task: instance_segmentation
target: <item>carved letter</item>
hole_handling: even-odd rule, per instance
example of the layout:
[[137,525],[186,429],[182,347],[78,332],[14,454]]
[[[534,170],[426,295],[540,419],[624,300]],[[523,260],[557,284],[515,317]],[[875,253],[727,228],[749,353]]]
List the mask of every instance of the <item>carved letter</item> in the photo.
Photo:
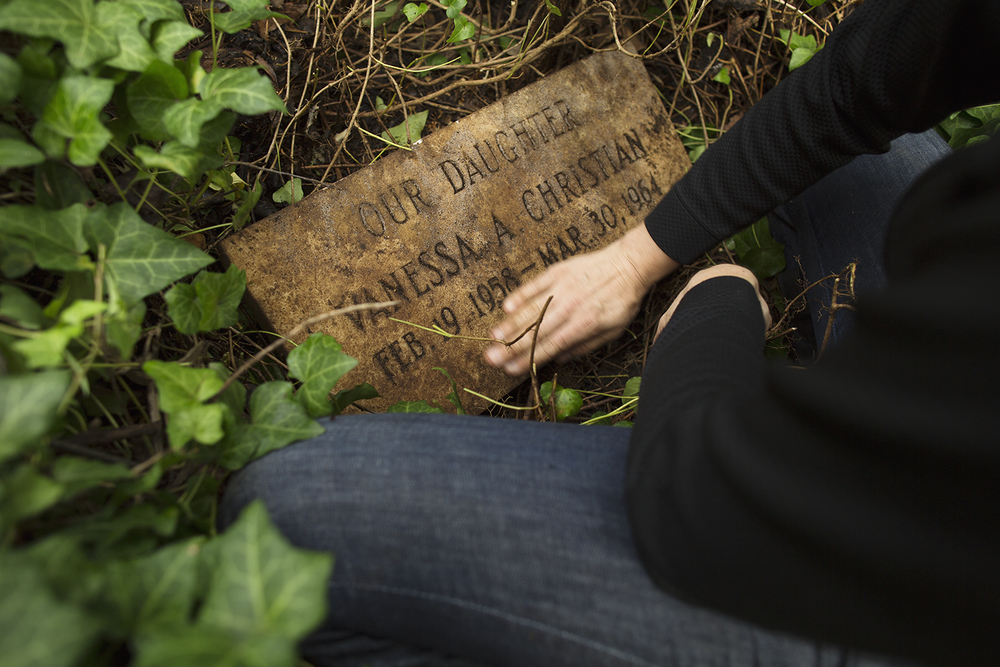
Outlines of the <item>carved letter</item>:
[[560,261],[553,250],[550,247],[548,242],[546,242],[544,251],[540,245],[538,248],[538,252],[543,262],[543,268]]
[[581,196],[573,192],[569,185],[569,180],[564,172],[557,172],[554,176],[568,202],[574,196]]
[[410,179],[401,183],[402,188],[409,198],[415,210],[418,214],[421,212],[418,202],[426,208],[433,208],[425,202],[421,197],[419,185],[416,180]]
[[386,356],[387,351],[387,347],[383,347],[374,354],[373,357],[374,361],[378,364],[388,380],[395,385],[394,375],[390,369],[389,370],[388,360]]
[[576,254],[576,251],[570,248],[564,241],[561,236],[562,235],[557,235],[556,239],[558,242],[561,257],[564,261],[567,257],[567,255],[572,256]]
[[386,210],[394,222],[398,224],[402,224],[406,222],[408,218],[408,215],[395,192],[390,187],[389,192],[395,200],[396,206],[402,215],[402,219],[397,219],[396,215],[393,211],[388,202],[384,193],[380,198]]
[[459,250],[463,268],[468,268],[469,263],[468,259],[470,255],[477,262],[482,258],[466,241],[456,234],[456,239]]
[[439,166],[453,188],[454,195],[466,187],[465,178],[457,164],[449,159],[439,163]]
[[542,108],[542,113],[548,122],[548,124],[552,131],[555,137],[565,133],[565,130],[557,129],[557,128],[554,122],[557,118],[551,107],[547,107]]
[[408,332],[403,335],[403,339],[406,343],[410,351],[414,358],[414,361],[421,359],[426,353],[425,349],[421,342],[416,338],[414,332]]
[[539,122],[538,118],[541,114],[536,112],[527,118],[532,121],[535,127],[542,139],[544,143],[548,143],[549,141],[544,132]]
[[414,277],[418,275],[418,270],[413,265],[413,261],[409,261],[401,267],[414,289],[418,297],[429,292],[431,287],[425,285],[423,289],[419,287],[414,279]]
[[563,100],[559,100],[555,102],[555,106],[559,112],[563,122],[564,122],[568,131],[574,127],[579,127],[581,123],[572,117],[572,113],[567,103]]
[[471,185],[475,183],[475,178],[477,175],[480,179],[484,179],[484,175],[475,162],[466,152],[463,152],[463,156],[466,162],[466,166],[469,177],[469,184]]
[[575,226],[571,226],[566,229],[569,238],[573,243],[576,251],[584,250],[590,247],[587,243],[580,238],[580,230]]
[[583,157],[578,160],[578,164],[580,168],[590,176],[594,181],[587,187],[594,187],[600,183],[600,178],[597,174],[586,167],[583,162],[587,158]]
[[[431,284],[436,286],[441,285],[444,281],[443,275],[436,265],[429,262],[430,257],[427,252],[422,252],[418,257],[418,263],[434,272],[437,276],[438,280],[431,279]],[[426,255],[429,259],[423,259]]]
[[[523,121],[520,121],[510,126],[515,135],[520,141],[526,152],[529,148],[528,143],[525,142],[524,138],[526,135],[531,148],[536,148],[535,143],[529,132],[525,127]],[[521,127],[520,131],[516,128]]]
[[509,138],[505,131],[501,130],[496,133],[494,138],[497,144],[497,147],[502,156],[509,162],[513,162],[519,158],[515,144],[510,144],[510,156],[500,140],[501,134],[504,138],[509,140]]
[[624,163],[627,162],[631,164],[634,160],[616,141],[615,143],[616,149],[619,162],[624,168]]
[[508,229],[498,218],[494,212],[492,215],[496,234],[498,243],[498,245],[502,245],[502,238],[506,236],[514,239],[515,237]]
[[[537,185],[536,188],[547,206],[550,213],[554,213],[556,209],[561,209],[563,205],[553,191],[550,184],[549,185],[546,179],[542,184]],[[554,209],[549,199],[550,196],[555,203],[556,208]],[[544,183],[545,189],[542,188]]]
[[545,215],[544,210],[540,209],[540,214],[536,217],[528,203],[528,196],[530,195],[534,196],[534,193],[530,190],[525,190],[522,196],[522,204],[529,217],[536,221],[542,221]]
[[[373,205],[367,202],[362,202],[359,206],[359,213],[362,224],[367,231],[374,236],[379,237],[385,234],[385,219],[381,212]],[[372,226],[369,218],[372,214],[378,221],[378,227]]]
[[[409,299],[404,288],[400,283],[398,278],[393,271],[389,276],[393,282],[391,285],[386,279],[379,279],[379,283],[382,287],[388,300],[397,300],[393,295],[393,292],[404,301],[409,302]],[[394,310],[398,310],[399,306],[397,305]]]
[[491,166],[488,160],[484,156],[479,143],[474,144],[474,148],[483,162],[487,170],[491,173],[498,171],[500,167],[499,159],[496,156],[491,145],[490,145],[488,141],[485,143],[491,155],[491,157],[495,164],[495,166]]
[[460,271],[459,264],[445,251],[448,250],[446,244],[443,242],[438,242],[434,247],[435,253],[440,257],[453,266],[453,268],[445,267],[445,270],[448,275],[457,275]]
[[612,168],[615,174],[620,172],[620,167],[616,166],[607,148],[607,146],[603,146],[603,151],[608,160],[608,161]]
[[601,149],[597,149],[588,155],[596,162],[604,176],[606,180],[610,176],[605,169],[603,164],[599,157]]
[[639,138],[639,136],[636,130],[631,129],[635,139],[626,132],[624,135],[635,156],[635,160],[641,157],[646,157],[647,153]]

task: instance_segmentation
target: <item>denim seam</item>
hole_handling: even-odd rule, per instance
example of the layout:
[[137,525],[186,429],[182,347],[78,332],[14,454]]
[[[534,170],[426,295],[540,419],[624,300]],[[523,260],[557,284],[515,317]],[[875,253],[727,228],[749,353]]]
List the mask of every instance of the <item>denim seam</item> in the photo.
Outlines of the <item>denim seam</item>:
[[331,582],[330,588],[361,589],[418,598],[431,601],[448,603],[461,608],[500,618],[509,622],[529,627],[602,652],[616,658],[625,660],[632,664],[656,667],[660,666],[606,645],[539,622],[484,605],[442,595],[415,590],[375,584],[347,584]]

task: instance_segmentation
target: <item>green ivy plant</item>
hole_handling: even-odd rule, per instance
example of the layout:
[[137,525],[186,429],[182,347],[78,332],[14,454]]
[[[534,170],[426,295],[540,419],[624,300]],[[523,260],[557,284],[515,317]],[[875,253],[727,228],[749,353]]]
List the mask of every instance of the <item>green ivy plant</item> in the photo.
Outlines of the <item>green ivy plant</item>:
[[[174,55],[203,32],[191,26],[177,0],[0,0],[0,29],[5,46],[0,56],[0,173],[7,202],[0,210],[0,654],[5,665],[58,667],[129,660],[135,665],[295,665],[295,644],[323,618],[331,556],[294,549],[276,532],[261,505],[251,505],[223,535],[215,535],[215,506],[224,474],[282,446],[323,432],[315,418],[338,413],[353,402],[379,395],[366,383],[330,395],[337,382],[357,364],[330,336],[315,334],[288,354],[288,377],[258,384],[247,402],[247,385],[219,363],[203,366],[147,349],[152,329],[172,325],[179,334],[195,337],[236,324],[247,278],[241,270],[206,271],[215,258],[170,232],[193,228],[180,217],[196,215],[198,202],[211,187],[232,203],[233,225],[242,224],[262,192],[259,183],[249,187],[225,163],[239,146],[230,133],[237,114],[284,113],[283,102],[256,68],[221,68],[215,57],[223,36],[275,15],[264,0],[227,0],[223,9],[207,2],[213,54]],[[118,429],[140,434],[146,443],[94,449],[88,442],[115,442]],[[169,320],[150,323],[147,299],[161,293]],[[141,413],[143,423],[124,428],[121,415]],[[171,214],[150,196],[155,189],[166,193]],[[291,182],[285,200],[301,199],[301,183]],[[165,441],[158,438],[160,415],[166,420]],[[93,416],[108,427],[91,430]]]
[[[789,71],[793,71],[805,64],[823,47],[817,44],[816,38],[812,35],[800,35],[787,29],[779,29],[780,40],[787,45],[791,51],[791,57],[788,67]],[[816,6],[822,3],[814,3],[810,2]]]

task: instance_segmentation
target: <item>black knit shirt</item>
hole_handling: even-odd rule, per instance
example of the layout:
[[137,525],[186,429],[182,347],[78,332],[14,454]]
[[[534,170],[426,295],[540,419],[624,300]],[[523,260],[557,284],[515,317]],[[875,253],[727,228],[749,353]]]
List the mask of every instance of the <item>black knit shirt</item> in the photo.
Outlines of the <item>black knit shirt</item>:
[[[715,278],[690,291],[649,356],[630,453],[627,496],[639,552],[654,581],[675,595],[775,629],[941,665],[1000,665],[1000,254],[1000,137],[955,153],[924,174],[902,202],[891,223],[887,247],[888,288],[858,303],[858,331],[808,372],[764,363],[763,320],[752,287],[738,278]],[[676,260],[687,261],[859,154],[885,151],[893,137],[926,129],[954,110],[1000,100],[1000,2],[993,0],[868,0],[835,31],[822,51],[770,93],[705,154],[647,219],[647,228],[663,250]]]

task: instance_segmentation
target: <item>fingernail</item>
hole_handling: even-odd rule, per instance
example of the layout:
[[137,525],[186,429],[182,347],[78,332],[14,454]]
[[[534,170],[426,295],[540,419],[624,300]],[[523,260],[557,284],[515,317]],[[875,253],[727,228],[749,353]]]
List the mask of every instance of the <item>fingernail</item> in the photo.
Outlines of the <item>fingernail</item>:
[[503,331],[499,328],[494,328],[491,332],[491,337],[498,340],[503,340]]
[[486,350],[485,355],[487,362],[496,367],[501,367],[503,359],[501,351],[495,347],[491,347]]
[[512,375],[519,375],[520,373],[519,364],[515,362],[509,362],[504,366],[504,370],[507,374]]

